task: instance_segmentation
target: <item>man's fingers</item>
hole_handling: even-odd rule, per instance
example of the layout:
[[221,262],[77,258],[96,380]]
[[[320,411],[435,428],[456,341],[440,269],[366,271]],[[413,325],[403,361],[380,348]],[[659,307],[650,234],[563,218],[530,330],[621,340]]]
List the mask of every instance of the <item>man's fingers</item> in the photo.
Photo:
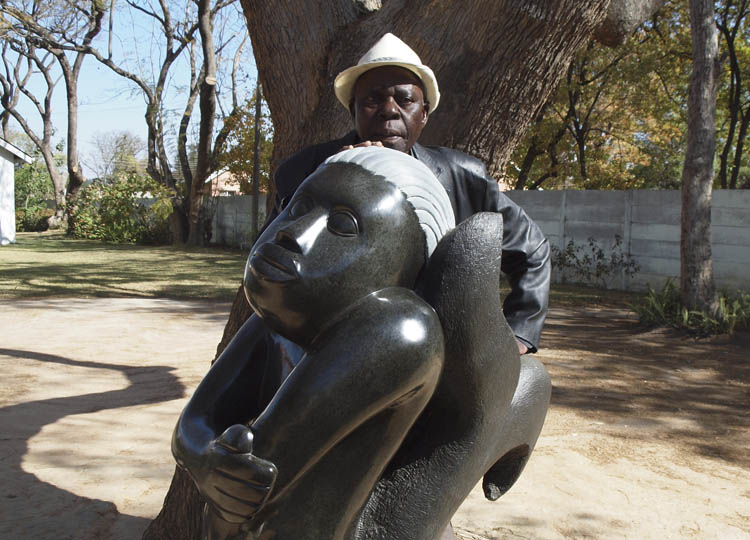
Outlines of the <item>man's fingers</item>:
[[371,141],[367,140],[369,141],[364,141],[359,143],[355,145],[346,145],[342,147],[340,151],[350,150],[354,148],[361,147],[368,147],[372,146],[383,147],[382,141]]

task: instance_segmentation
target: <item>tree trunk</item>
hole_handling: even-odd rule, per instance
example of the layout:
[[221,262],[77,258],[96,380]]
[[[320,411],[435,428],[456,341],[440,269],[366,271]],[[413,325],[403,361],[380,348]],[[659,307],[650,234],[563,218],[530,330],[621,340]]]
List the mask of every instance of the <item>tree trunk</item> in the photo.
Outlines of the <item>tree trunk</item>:
[[[575,0],[475,0],[471,2],[417,1],[394,0],[384,3],[362,0],[336,0],[311,4],[303,0],[288,0],[282,3],[253,0],[242,0],[262,85],[274,121],[274,148],[272,167],[306,145],[338,137],[352,128],[349,114],[335,99],[331,86],[336,74],[354,63],[383,33],[392,32],[409,44],[436,73],[442,94],[440,107],[431,117],[419,142],[445,145],[467,151],[484,160],[492,174],[502,170],[512,151],[562,75],[576,50],[583,45],[606,14],[609,0],[582,2]],[[195,538],[194,519],[182,519],[176,506],[195,496],[195,492],[181,487],[185,475],[176,475],[165,507],[143,536],[144,540]],[[237,296],[217,356],[251,312],[240,289]]]
[[252,238],[254,242],[257,237],[259,225],[258,221],[259,215],[259,197],[260,175],[260,153],[261,133],[260,126],[262,121],[261,110],[261,88],[259,80],[256,83],[255,103],[253,163],[252,192],[252,210],[251,214],[252,226]]
[[212,168],[212,151],[214,120],[216,112],[216,89],[217,63],[213,37],[213,17],[211,11],[211,0],[199,0],[198,5],[198,20],[204,64],[202,72],[204,77],[201,83],[199,102],[200,114],[199,135],[197,147],[197,162],[191,184],[185,186],[190,198],[188,220],[189,227],[188,244],[193,245],[203,245],[203,230],[202,223],[204,186]]
[[717,84],[719,71],[717,34],[714,19],[713,4],[711,0],[690,0],[693,66],[688,99],[688,136],[686,153],[682,176],[682,199],[680,251],[681,257],[680,276],[682,302],[691,309],[697,309],[713,314],[717,307],[713,278],[711,243],[711,205],[715,143],[715,111]]

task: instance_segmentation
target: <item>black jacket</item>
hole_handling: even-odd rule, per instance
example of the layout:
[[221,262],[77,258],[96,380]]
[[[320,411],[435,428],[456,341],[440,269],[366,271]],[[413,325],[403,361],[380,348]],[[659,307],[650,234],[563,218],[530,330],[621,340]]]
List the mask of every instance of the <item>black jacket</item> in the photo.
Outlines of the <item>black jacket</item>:
[[[502,263],[501,267],[509,282],[511,289],[503,304],[503,312],[515,335],[528,345],[531,353],[536,351],[547,310],[550,276],[549,243],[539,228],[520,207],[499,191],[497,182],[487,176],[485,167],[481,161],[464,153],[443,147],[416,145],[411,150],[411,155],[426,165],[436,176],[447,191],[458,223],[476,213],[486,211],[502,213],[504,226]],[[336,153],[344,146],[359,142],[355,131],[340,139],[305,148],[282,163],[275,174],[276,200],[267,224],[283,209],[298,187],[325,159]]]

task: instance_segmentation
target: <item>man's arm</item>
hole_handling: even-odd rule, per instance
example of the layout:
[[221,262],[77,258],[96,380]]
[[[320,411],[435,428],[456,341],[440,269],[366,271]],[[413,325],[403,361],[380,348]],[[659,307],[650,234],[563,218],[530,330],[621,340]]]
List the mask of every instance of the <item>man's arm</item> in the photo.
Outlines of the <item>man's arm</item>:
[[549,243],[537,224],[533,222],[522,208],[500,192],[496,182],[489,180],[485,200],[485,209],[501,213],[504,221],[503,234],[503,249],[501,269],[506,274],[511,290],[504,302],[503,309],[506,319],[517,337],[529,346],[527,352],[536,352],[547,311],[551,268]]

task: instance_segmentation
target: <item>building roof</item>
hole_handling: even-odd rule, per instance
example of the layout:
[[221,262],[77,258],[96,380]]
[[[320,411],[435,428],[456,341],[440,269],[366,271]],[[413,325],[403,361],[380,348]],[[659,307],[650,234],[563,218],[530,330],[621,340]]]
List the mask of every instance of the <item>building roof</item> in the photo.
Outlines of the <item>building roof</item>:
[[12,154],[16,157],[16,162],[21,161],[28,164],[32,163],[33,160],[31,156],[30,156],[14,145],[4,139],[0,136],[0,146]]

